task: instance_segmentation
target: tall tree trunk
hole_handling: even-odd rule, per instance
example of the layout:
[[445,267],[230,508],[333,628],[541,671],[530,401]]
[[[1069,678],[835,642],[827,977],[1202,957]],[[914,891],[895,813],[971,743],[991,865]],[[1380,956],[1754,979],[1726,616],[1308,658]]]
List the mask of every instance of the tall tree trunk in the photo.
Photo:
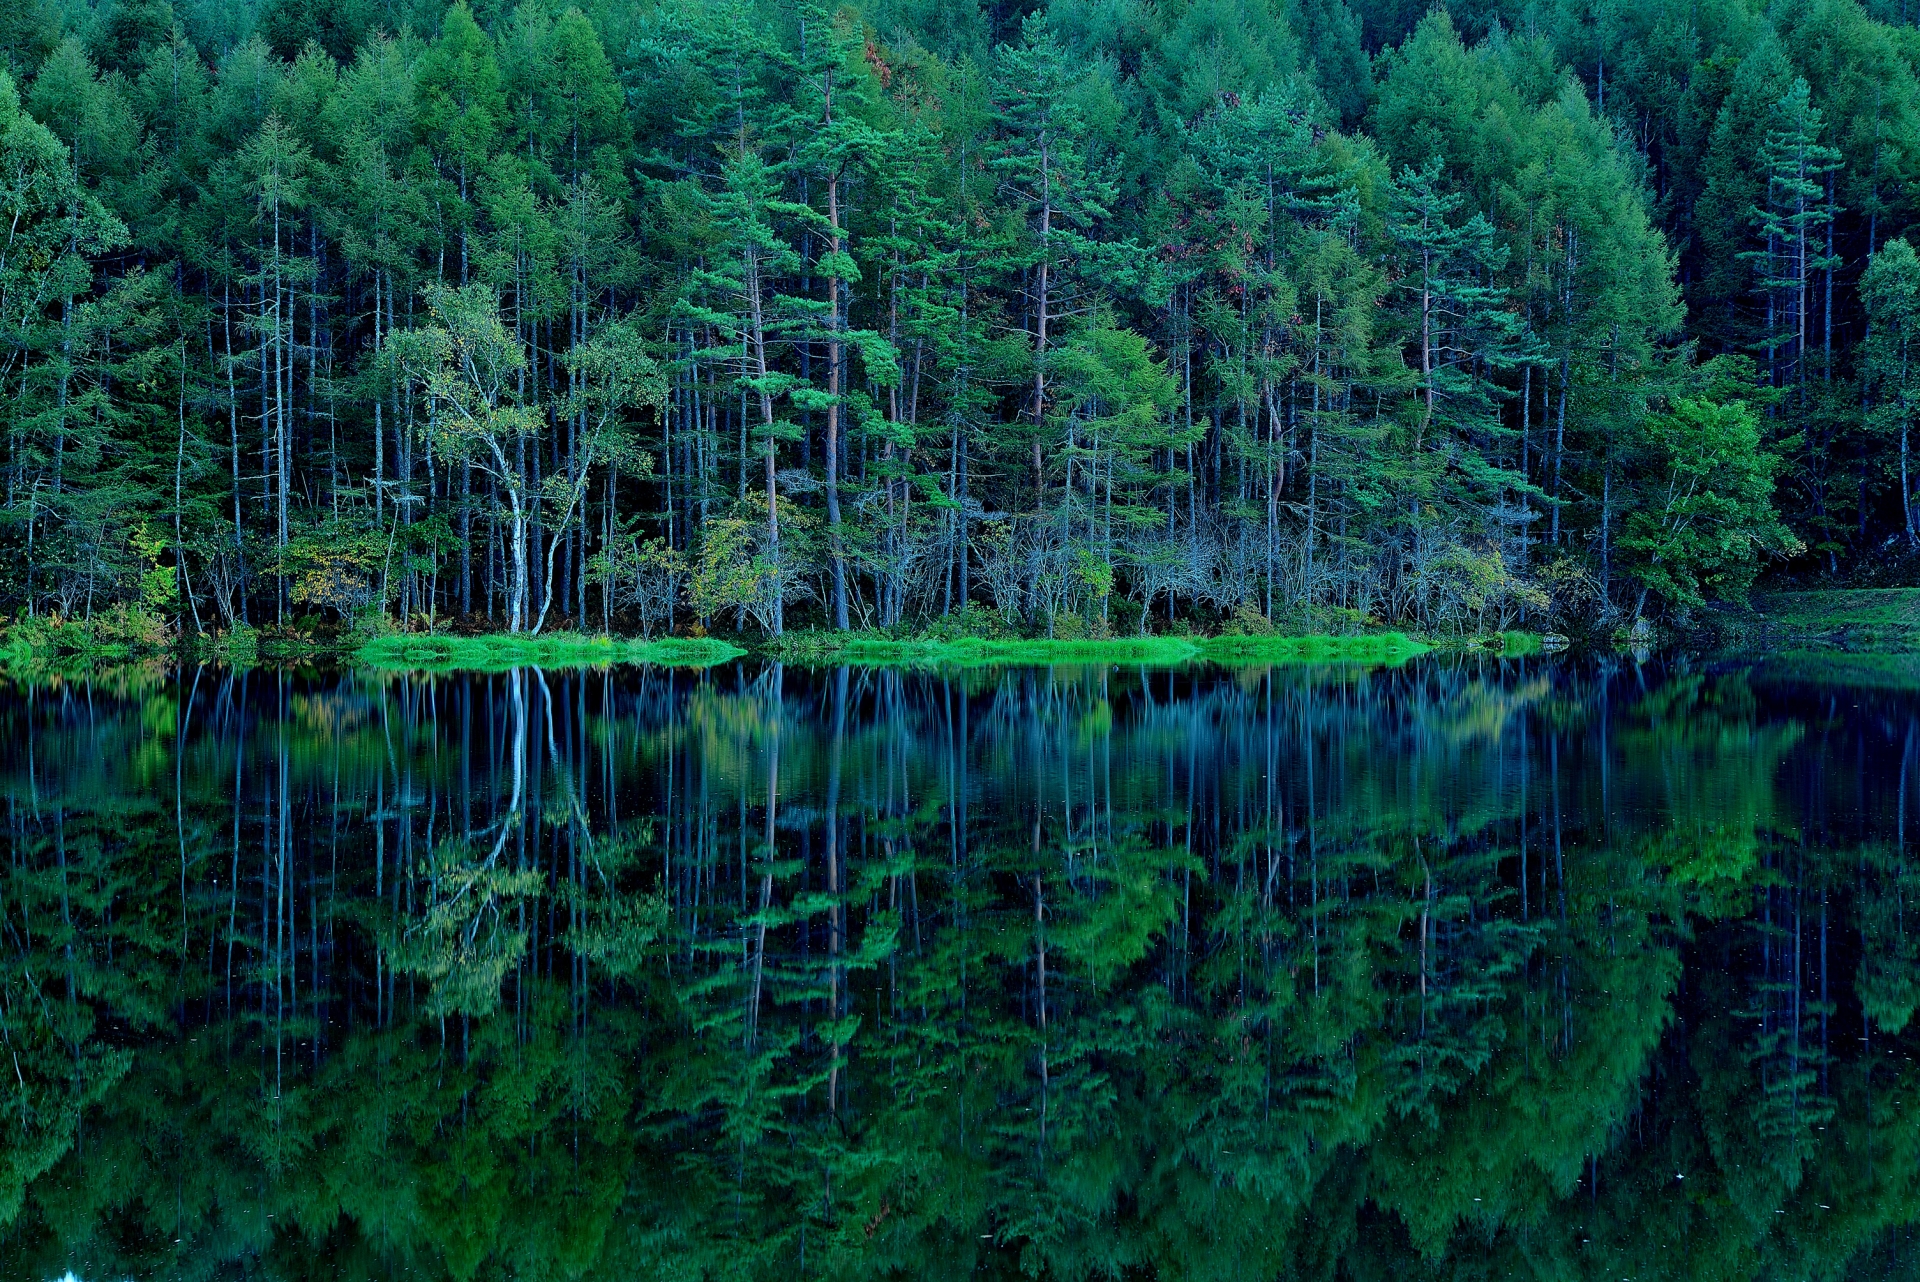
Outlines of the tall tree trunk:
[[1051,196],[1050,140],[1044,131],[1040,137],[1041,152],[1040,159],[1042,186],[1040,235],[1041,249],[1037,270],[1036,306],[1037,311],[1034,352],[1033,422],[1032,463],[1035,487],[1035,512],[1037,517],[1044,509],[1044,467],[1042,451],[1046,395],[1046,364],[1049,336],[1050,310],[1050,274]]
[[[828,197],[831,253],[835,256],[835,267],[828,275],[829,302],[828,385],[830,399],[826,420],[826,497],[832,570],[834,627],[843,630],[849,628],[845,564],[841,527],[842,519],[839,490],[839,445],[844,348],[841,325],[842,283],[836,263],[843,250],[838,197],[838,176],[829,176]],[[831,76],[826,106],[827,124],[831,124]]]
[[758,252],[750,248],[744,253],[750,326],[747,337],[750,366],[758,387],[757,397],[761,416],[761,424],[766,436],[764,458],[764,481],[767,506],[767,530],[768,556],[775,573],[774,598],[771,608],[771,633],[778,637],[784,631],[783,571],[781,566],[777,482],[777,438],[773,397],[767,382],[769,371],[765,336],[763,283]]

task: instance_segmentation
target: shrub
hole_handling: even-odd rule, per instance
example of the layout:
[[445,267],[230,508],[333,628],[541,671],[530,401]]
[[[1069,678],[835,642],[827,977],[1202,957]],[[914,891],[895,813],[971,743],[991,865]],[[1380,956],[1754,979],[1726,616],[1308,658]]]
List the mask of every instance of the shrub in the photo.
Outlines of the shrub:
[[1243,598],[1223,625],[1221,631],[1224,636],[1255,636],[1260,637],[1274,635],[1275,627],[1259,610],[1251,600]]
[[84,619],[68,620],[57,614],[33,616],[16,621],[5,633],[5,650],[16,656],[94,655],[120,657],[159,652],[166,648],[173,637],[165,620],[156,613],[128,604],[118,604]]
[[1013,639],[1016,635],[999,612],[970,605],[964,610],[931,620],[922,635],[935,640],[955,640],[966,638],[989,640]]

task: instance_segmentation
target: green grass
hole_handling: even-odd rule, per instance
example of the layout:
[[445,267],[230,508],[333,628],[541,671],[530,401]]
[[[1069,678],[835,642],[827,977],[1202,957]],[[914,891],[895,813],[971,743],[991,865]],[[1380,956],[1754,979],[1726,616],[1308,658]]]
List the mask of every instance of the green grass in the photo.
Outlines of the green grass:
[[1754,648],[1777,650],[1829,646],[1851,650],[1896,653],[1920,649],[1920,589],[1896,588],[1784,592],[1756,596],[1746,612],[1731,612],[1725,617],[1741,642]]
[[1920,626],[1920,588],[1889,588],[1785,592],[1755,596],[1753,604],[1754,612],[1786,622],[1819,625],[1848,624],[1872,624],[1902,626]]
[[717,639],[668,638],[655,641],[625,641],[570,633],[536,636],[501,634],[473,637],[399,635],[372,639],[353,651],[354,661],[378,669],[422,671],[499,671],[517,667],[584,667],[614,664],[647,664],[682,667],[709,667],[744,655],[745,651]]
[[1499,651],[1503,657],[1521,657],[1539,654],[1545,649],[1542,634],[1523,631],[1507,631],[1497,634],[1500,641]]
[[1398,632],[1341,636],[1313,635],[1301,637],[1260,636],[1228,636],[1198,639],[1195,643],[1200,657],[1221,664],[1360,663],[1375,665],[1397,665],[1431,648]]
[[955,667],[1087,664],[1141,666],[1173,666],[1196,661],[1236,664],[1328,663],[1395,664],[1421,653],[1428,647],[1397,633],[1350,636],[1262,637],[1151,637],[1088,639],[901,638],[857,633],[802,632],[789,635],[767,649],[773,657],[799,664],[846,664],[856,666],[926,666]]
[[969,666],[1065,663],[1124,663],[1167,665],[1186,661],[1194,656],[1193,645],[1185,639],[1157,637],[1126,639],[1080,640],[953,638],[896,638],[873,634],[808,632],[789,635],[767,649],[769,654],[786,662],[870,666]]

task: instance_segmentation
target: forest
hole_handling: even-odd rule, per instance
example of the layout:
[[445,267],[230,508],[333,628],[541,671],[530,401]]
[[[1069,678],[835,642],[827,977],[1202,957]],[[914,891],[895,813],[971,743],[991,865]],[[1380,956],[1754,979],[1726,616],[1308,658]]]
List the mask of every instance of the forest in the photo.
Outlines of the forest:
[[1413,629],[1432,635],[1689,618],[1770,576],[1798,582],[1895,582],[1920,552],[1912,435],[1920,404],[1919,31],[1894,0],[1462,0],[1430,11],[1402,0],[873,0],[863,6],[743,0],[479,0],[5,0],[0,23],[0,394],[6,408],[0,608],[13,621],[77,621],[131,638],[424,630],[774,636],[809,626],[1087,637],[1155,631]]

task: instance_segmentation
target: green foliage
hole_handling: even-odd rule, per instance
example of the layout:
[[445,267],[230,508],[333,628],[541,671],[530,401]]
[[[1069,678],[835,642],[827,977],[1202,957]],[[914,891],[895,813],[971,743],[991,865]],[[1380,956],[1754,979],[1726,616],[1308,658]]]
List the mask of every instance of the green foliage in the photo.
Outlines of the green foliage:
[[1920,338],[1920,258],[1904,238],[1891,240],[1872,257],[1860,285],[1869,328],[1861,350],[1862,381],[1875,402],[1870,423],[1883,436],[1898,439],[1898,461],[1903,533],[1910,548],[1920,539],[1920,520],[1914,513],[1911,436],[1920,407],[1920,350],[1916,350],[1916,338]]
[[687,594],[692,608],[703,620],[732,612],[736,626],[750,616],[764,631],[772,632],[787,590],[790,572],[767,547],[764,524],[734,518],[713,518],[704,526],[697,557],[691,569]]
[[1779,459],[1762,446],[1757,417],[1746,403],[1719,404],[1699,399],[1678,399],[1667,412],[1649,416],[1644,425],[1645,486],[1626,520],[1619,544],[1632,574],[1646,589],[1678,603],[1702,605],[1710,598],[1742,600],[1760,570],[1760,554],[1790,552],[1792,537],[1773,511],[1773,487]]
[[57,614],[36,616],[16,620],[5,630],[3,648],[9,664],[18,668],[30,668],[38,664],[57,663],[66,659],[122,659],[164,652],[174,638],[164,617],[131,605],[117,604],[90,616],[69,620]]
[[1775,7],[1457,4],[1443,14],[1388,0],[1184,0],[1162,11],[1123,0],[1070,0],[1009,9],[903,0],[775,13],[753,3],[584,6],[118,0],[92,11],[17,1],[0,17],[1,393],[9,406],[0,604],[17,615],[134,605],[171,614],[176,631],[384,609],[398,625],[457,618],[467,630],[666,629],[683,612],[777,635],[789,625],[903,629],[987,607],[1021,630],[1214,631],[1248,600],[1268,623],[1348,617],[1441,635],[1686,611],[1714,593],[1658,573],[1641,504],[1668,481],[1657,418],[1686,396],[1753,405],[1785,537],[1752,539],[1762,569],[1857,574],[1917,549],[1901,277],[1920,166],[1920,87],[1903,21],[1838,0]]
[[202,634],[194,638],[195,653],[232,668],[245,669],[256,665],[259,658],[259,631],[243,622],[224,631]]

